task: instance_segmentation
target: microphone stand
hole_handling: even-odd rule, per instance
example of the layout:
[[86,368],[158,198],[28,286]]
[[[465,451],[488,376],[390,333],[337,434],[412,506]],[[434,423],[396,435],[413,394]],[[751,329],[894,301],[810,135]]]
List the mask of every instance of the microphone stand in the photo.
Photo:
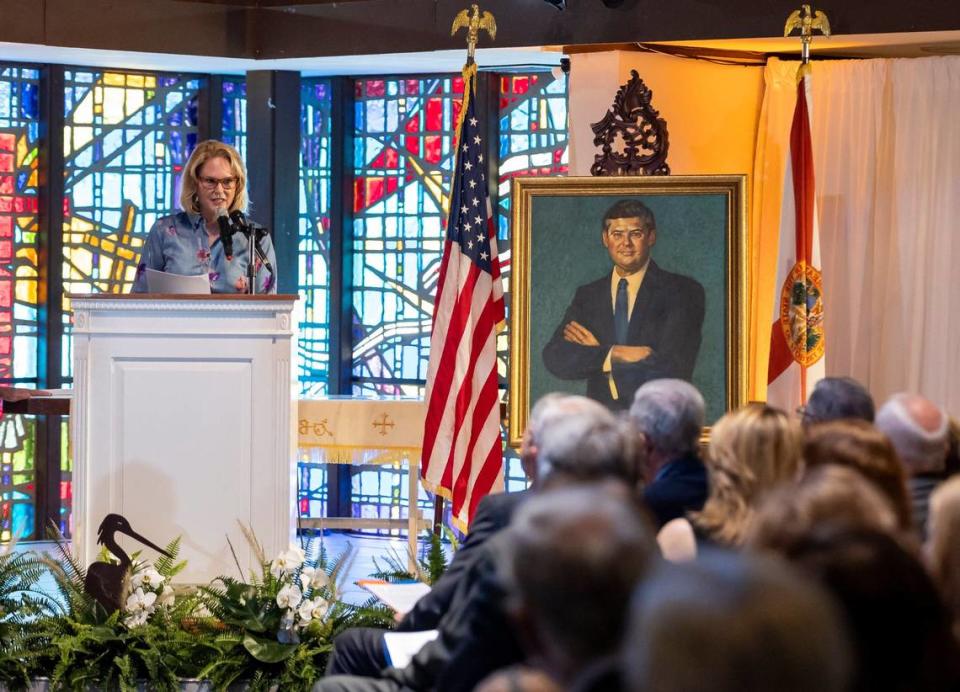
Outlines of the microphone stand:
[[257,269],[255,260],[259,259],[273,277],[274,272],[266,255],[260,246],[260,241],[269,232],[264,227],[248,222],[244,218],[243,223],[237,222],[238,232],[242,233],[247,240],[248,246],[247,250],[248,260],[247,274],[248,284],[247,294],[252,295],[257,294],[256,285]]
[[247,253],[248,255],[248,265],[247,269],[248,281],[248,295],[256,295],[256,255],[254,246],[256,245],[255,233],[249,224],[244,227],[243,231],[248,243]]

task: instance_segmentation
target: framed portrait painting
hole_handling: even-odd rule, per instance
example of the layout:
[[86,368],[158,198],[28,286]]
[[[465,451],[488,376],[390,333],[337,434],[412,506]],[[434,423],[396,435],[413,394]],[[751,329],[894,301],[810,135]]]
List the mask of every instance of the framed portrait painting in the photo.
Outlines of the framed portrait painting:
[[745,175],[712,176],[517,178],[513,181],[510,385],[510,443],[518,445],[532,404],[544,394],[555,391],[588,395],[614,410],[628,409],[637,388],[649,380],[672,376],[690,381],[705,395],[708,425],[746,401],[746,262]]

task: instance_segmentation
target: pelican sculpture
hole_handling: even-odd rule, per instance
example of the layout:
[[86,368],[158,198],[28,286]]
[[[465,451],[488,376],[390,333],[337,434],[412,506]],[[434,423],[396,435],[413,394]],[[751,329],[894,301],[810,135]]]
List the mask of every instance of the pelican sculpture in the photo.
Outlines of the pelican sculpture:
[[98,544],[102,544],[115,556],[119,559],[119,564],[108,562],[95,562],[88,567],[84,584],[85,591],[97,601],[109,613],[120,609],[124,577],[132,563],[131,559],[118,544],[115,537],[116,532],[123,533],[168,557],[173,556],[133,530],[128,520],[119,514],[107,514],[98,529]]

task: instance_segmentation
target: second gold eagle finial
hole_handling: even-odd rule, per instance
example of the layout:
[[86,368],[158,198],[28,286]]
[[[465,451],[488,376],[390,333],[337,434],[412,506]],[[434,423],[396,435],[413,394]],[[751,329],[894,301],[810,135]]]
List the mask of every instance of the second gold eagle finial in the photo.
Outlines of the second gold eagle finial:
[[465,9],[458,13],[454,20],[451,30],[452,37],[462,28],[467,28],[468,64],[473,62],[480,30],[486,30],[492,39],[495,39],[497,29],[495,19],[492,13],[480,10],[477,4],[472,4],[470,10]]
[[787,19],[784,30],[784,37],[788,36],[795,30],[799,28],[802,42],[802,59],[805,64],[809,59],[809,47],[813,37],[813,31],[818,30],[823,36],[828,37],[832,34],[827,14],[818,10],[814,12],[809,4],[803,4],[800,9],[792,12]]

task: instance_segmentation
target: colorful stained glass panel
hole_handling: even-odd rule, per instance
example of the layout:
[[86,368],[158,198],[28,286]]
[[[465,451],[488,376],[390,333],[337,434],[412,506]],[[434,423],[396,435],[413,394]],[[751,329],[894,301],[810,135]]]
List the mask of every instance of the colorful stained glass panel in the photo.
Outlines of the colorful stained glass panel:
[[[0,63],[0,380],[30,387],[37,385],[38,327],[38,165],[40,130],[39,90],[39,69]],[[35,472],[35,419],[23,416],[9,415],[0,419],[0,541],[8,541],[14,537],[32,537],[34,528]]]
[[299,213],[299,291],[303,301],[304,312],[300,322],[297,363],[301,397],[324,396],[328,391],[330,349],[329,340],[330,313],[329,292],[331,164],[330,159],[331,131],[331,94],[329,81],[320,79],[303,79],[301,85],[300,206]]
[[[63,275],[64,293],[128,292],[133,283],[138,255],[146,234],[156,219],[178,208],[179,182],[184,164],[197,141],[199,79],[178,75],[71,69],[65,71],[65,113],[63,141],[65,165],[63,239]],[[63,374],[71,378],[71,350],[69,300],[64,299]]]
[[356,81],[356,107],[354,203],[354,309],[353,374],[355,394],[418,395],[426,373],[434,294],[439,270],[453,162],[453,133],[463,91],[463,80],[459,77],[439,77],[368,79]]

